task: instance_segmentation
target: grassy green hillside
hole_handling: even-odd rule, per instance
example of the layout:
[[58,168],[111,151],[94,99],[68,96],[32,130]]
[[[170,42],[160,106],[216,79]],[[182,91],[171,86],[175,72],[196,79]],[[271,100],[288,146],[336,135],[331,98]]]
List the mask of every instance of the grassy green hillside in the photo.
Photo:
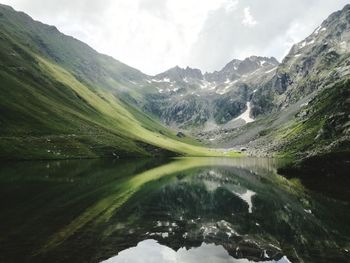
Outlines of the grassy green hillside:
[[280,141],[279,156],[288,157],[291,162],[285,164],[279,169],[279,173],[291,177],[296,177],[300,178],[305,186],[316,191],[321,191],[337,198],[348,200],[349,196],[349,191],[334,191],[334,189],[338,189],[339,185],[349,185],[350,155],[350,80],[345,80],[337,83],[323,90],[312,99],[303,107],[297,115],[295,120],[291,122],[285,127],[277,131],[277,137]]
[[0,4],[0,158],[66,158],[119,156],[172,155],[215,155],[219,153],[200,147],[197,142],[188,138],[181,139],[175,136],[175,132],[168,130],[125,100],[125,93],[130,97],[137,97],[139,91],[125,85],[129,81],[144,77],[142,73],[95,51],[83,43],[62,34],[54,28],[34,21],[26,15],[15,11],[9,7]]
[[345,80],[337,83],[323,90],[302,107],[296,116],[296,118],[283,128],[277,131],[275,137],[282,142],[282,146],[279,151],[282,156],[288,156],[300,158],[314,156],[314,155],[335,154],[345,153],[349,151],[350,145],[350,124],[349,120],[350,104],[350,80]]

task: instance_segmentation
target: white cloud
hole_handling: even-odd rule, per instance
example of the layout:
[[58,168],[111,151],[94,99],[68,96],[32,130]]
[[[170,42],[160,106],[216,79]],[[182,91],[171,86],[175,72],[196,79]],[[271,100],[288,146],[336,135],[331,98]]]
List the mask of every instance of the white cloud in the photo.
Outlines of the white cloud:
[[245,7],[243,11],[244,11],[244,16],[242,22],[243,25],[250,27],[254,27],[257,23],[257,22],[252,15],[250,11],[250,7],[248,6],[249,7]]
[[[349,0],[330,1],[326,0],[296,0],[292,1],[288,0],[266,0],[262,1],[250,0],[243,1],[239,1],[234,12],[228,13],[224,10],[219,9],[210,13],[198,37],[198,39],[191,49],[189,61],[190,66],[198,67],[206,71],[213,71],[222,68],[226,63],[234,58],[242,59],[250,55],[273,56],[281,60],[295,42],[299,42],[313,32],[316,27],[333,12],[342,8]],[[241,22],[245,20],[245,25]],[[256,24],[253,26],[246,25]],[[248,19],[243,15],[247,15]]]
[[56,1],[38,0],[3,0],[3,2],[28,13],[36,19],[47,23],[56,25],[58,29],[69,35],[72,35],[87,43],[100,52],[109,54],[118,59],[149,74],[155,74],[177,64],[183,66],[188,64],[188,54],[210,12],[219,8],[227,2],[227,0],[206,1],[190,0],[135,0],[131,1],[117,0],[106,0],[102,1],[90,0],[77,0],[73,1],[67,0]]
[[233,58],[242,58],[253,54],[260,55],[275,56],[280,59],[289,49],[293,42],[300,41],[313,31],[329,14],[343,7],[349,0],[342,0],[333,1],[325,0],[266,0],[262,1],[252,0],[135,0],[131,1],[119,0],[62,0],[58,1],[40,0],[2,0],[1,2],[24,12],[45,23],[56,25],[64,33],[73,36],[87,43],[100,52],[110,55],[123,62],[139,69],[146,73],[155,74],[177,65],[198,67],[205,71],[212,71],[220,68]]
[[226,2],[224,6],[224,7],[227,12],[232,12],[236,10],[237,8],[237,6],[239,2],[238,0],[230,0]]

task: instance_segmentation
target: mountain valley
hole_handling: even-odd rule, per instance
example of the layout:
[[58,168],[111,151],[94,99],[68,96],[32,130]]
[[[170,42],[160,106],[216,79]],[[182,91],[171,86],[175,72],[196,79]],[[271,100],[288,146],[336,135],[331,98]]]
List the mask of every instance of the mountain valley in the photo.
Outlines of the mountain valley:
[[[223,66],[212,72],[205,72],[197,68],[175,66],[158,74],[148,74],[95,50],[83,42],[6,5],[0,4],[0,262],[57,263],[155,263],[234,263],[266,262],[271,263],[349,263],[350,252],[350,4],[332,14],[304,40],[281,48],[281,43],[267,43],[262,31],[273,41],[262,18],[267,17],[278,28],[277,39],[291,36],[287,29],[296,21],[309,21],[309,29],[320,21],[315,14],[321,5],[326,11],[319,18],[340,6],[326,1],[283,1],[279,4],[275,1],[222,1],[222,5],[213,11],[206,5],[215,1],[197,1],[195,11],[190,1],[54,1],[13,1],[15,7],[24,10],[35,10],[69,23],[69,28],[91,32],[91,28],[108,32],[111,38],[96,30],[89,36],[109,45],[122,56],[131,64],[135,56],[144,71],[188,61],[188,65],[197,65],[194,52],[208,64]],[[193,26],[186,14],[198,14],[206,10],[208,20],[220,15],[209,31],[212,41],[221,41],[227,49],[212,49],[210,54],[195,44],[188,50],[171,36],[180,31],[184,40],[202,39],[201,32],[190,38],[182,34],[184,28]],[[249,47],[255,43],[243,36],[248,32],[258,39],[258,45],[269,47],[259,55],[248,52],[238,43],[241,39]],[[314,13],[298,12],[281,8],[288,5],[315,8]],[[169,56],[156,56],[148,41],[170,50],[158,52]],[[161,27],[164,18],[167,35],[150,26],[151,31],[143,30],[155,23]],[[222,26],[237,43],[231,43],[228,37],[218,38]],[[88,28],[85,19],[101,22],[99,26]],[[231,54],[253,54],[244,58],[237,59]],[[185,22],[172,21],[172,12]],[[72,32],[58,22],[57,26],[64,32]],[[118,45],[124,40],[128,45],[126,51]],[[139,54],[133,43],[149,54]],[[279,49],[287,54],[282,60],[278,54]],[[282,15],[290,25],[282,27]],[[170,46],[175,47],[178,53],[172,53]],[[107,50],[93,44],[98,50]]]
[[234,59],[219,71],[202,73],[199,69],[175,67],[154,76],[149,76],[110,57],[100,54],[82,42],[61,33],[55,28],[33,20],[28,16],[7,6],[0,5],[0,25],[1,57],[0,68],[2,97],[0,101],[1,109],[1,158],[63,158],[108,156],[113,157],[155,155],[217,155],[246,148],[250,155],[304,157],[349,150],[349,90],[350,58],[350,5],[328,17],[311,35],[301,42],[294,45],[282,62],[272,57],[252,56],[242,60]]

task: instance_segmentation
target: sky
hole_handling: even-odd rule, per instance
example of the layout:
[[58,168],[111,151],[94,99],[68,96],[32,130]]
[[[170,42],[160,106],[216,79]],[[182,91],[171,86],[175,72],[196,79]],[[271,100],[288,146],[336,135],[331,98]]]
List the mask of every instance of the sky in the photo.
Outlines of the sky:
[[218,70],[234,58],[241,59],[252,55],[273,56],[280,60],[287,54],[292,45],[304,39],[333,12],[338,10],[350,2],[349,0],[59,0],[0,0],[0,3],[7,4],[19,11],[24,11],[35,19],[51,25],[55,25],[61,32],[74,37],[88,44],[98,51],[111,56],[150,75],[154,75],[177,65],[183,67],[189,66],[200,69],[204,72]]

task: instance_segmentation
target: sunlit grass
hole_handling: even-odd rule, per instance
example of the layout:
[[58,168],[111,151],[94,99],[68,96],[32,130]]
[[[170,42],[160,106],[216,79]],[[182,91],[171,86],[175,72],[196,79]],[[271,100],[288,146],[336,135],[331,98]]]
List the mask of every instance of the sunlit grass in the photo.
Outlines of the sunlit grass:
[[210,149],[196,145],[185,143],[179,140],[175,140],[169,137],[143,127],[143,124],[132,115],[115,96],[107,92],[99,91],[99,95],[81,83],[72,75],[70,73],[59,66],[52,63],[40,57],[37,57],[42,67],[42,70],[53,76],[56,80],[71,88],[90,105],[101,113],[106,118],[99,120],[93,120],[112,132],[115,132],[132,140],[142,141],[149,144],[186,156],[227,156],[236,157],[240,154],[233,152],[226,153],[219,150]]

